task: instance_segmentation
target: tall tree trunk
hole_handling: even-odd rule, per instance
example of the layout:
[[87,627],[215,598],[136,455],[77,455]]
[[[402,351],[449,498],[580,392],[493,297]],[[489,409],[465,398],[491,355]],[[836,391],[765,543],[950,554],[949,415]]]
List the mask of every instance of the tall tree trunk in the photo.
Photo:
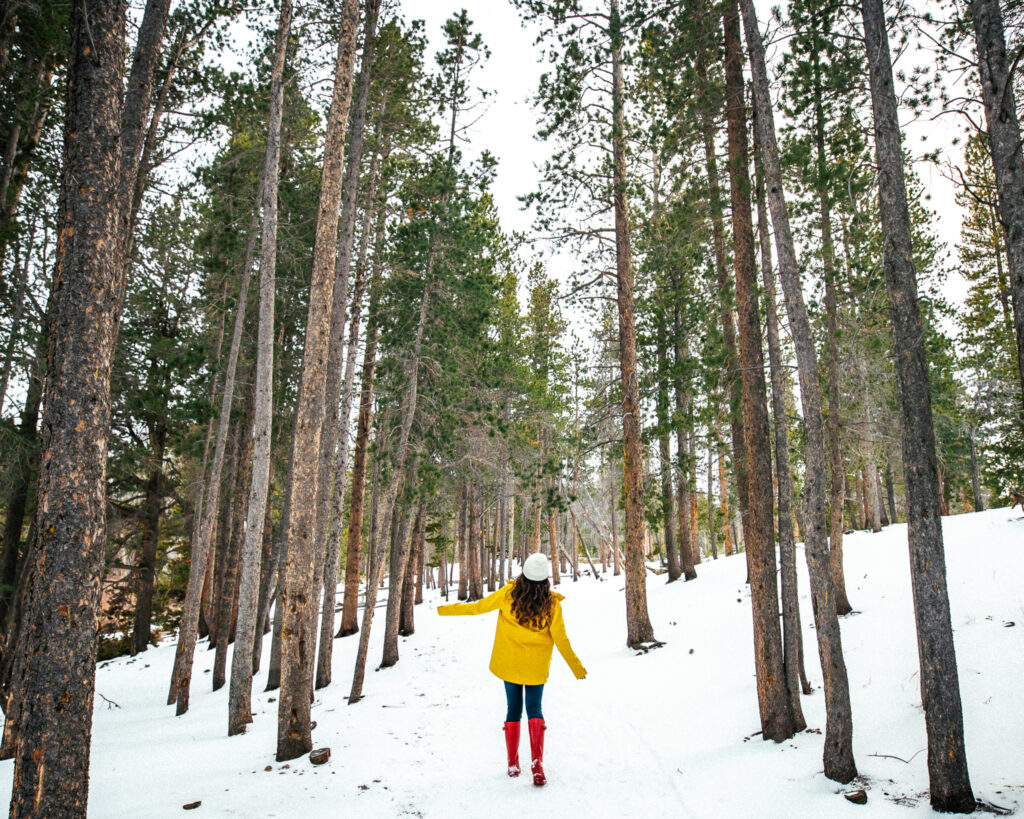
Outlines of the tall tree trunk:
[[636,353],[636,332],[634,314],[633,271],[627,192],[625,119],[624,114],[624,92],[621,62],[621,25],[618,0],[611,0],[613,125],[614,189],[613,198],[615,221],[616,269],[620,364],[622,384],[623,464],[625,504],[625,536],[624,549],[626,580],[626,599],[627,645],[636,646],[654,641],[654,631],[648,615],[646,589],[646,570],[643,546],[644,511],[643,498],[643,448],[641,432],[640,400]]
[[[11,373],[14,365],[15,353],[24,315],[25,297],[28,286],[31,259],[35,242],[36,221],[34,217],[26,232],[28,237],[22,260],[15,256],[12,272],[17,276],[14,295],[13,314],[10,321],[8,337],[3,358],[3,373],[0,377],[0,415],[1,417],[9,385]],[[41,258],[46,259],[47,232],[44,227],[44,245]]]
[[[253,424],[255,393],[250,393],[243,418],[240,423],[237,434],[239,450],[230,506],[232,524],[226,551],[222,582],[218,592],[216,643],[216,653],[212,677],[213,690],[219,690],[226,682],[227,647],[233,639],[237,608],[239,568],[245,537],[244,522],[246,518],[246,495],[247,477],[252,473],[253,451]],[[256,365],[253,361],[252,373],[249,378],[250,383],[254,382]]]
[[696,579],[697,575],[694,565],[695,553],[699,553],[696,529],[692,527],[689,510],[693,496],[690,476],[694,469],[693,459],[689,457],[686,428],[690,413],[691,396],[685,388],[682,371],[684,364],[684,339],[679,307],[677,303],[673,310],[673,338],[674,375],[673,382],[675,407],[678,418],[675,429],[676,433],[677,457],[676,513],[678,519],[680,568],[685,581]]
[[620,555],[617,522],[618,493],[615,478],[615,470],[614,463],[609,463],[610,488],[611,522],[611,535],[610,548],[613,566],[613,576],[619,576],[620,572],[619,553]]
[[415,633],[414,616],[414,611],[416,591],[416,581],[419,570],[420,557],[422,557],[426,518],[424,502],[421,500],[418,505],[413,531],[409,557],[402,592],[399,631],[400,636],[410,636]]
[[130,73],[126,87],[121,136],[121,171],[117,193],[122,222],[122,253],[121,262],[126,272],[131,260],[137,211],[132,208],[133,194],[138,178],[151,106],[154,79],[159,63],[172,0],[148,0],[140,25]]
[[337,636],[342,637],[358,632],[357,611],[363,524],[367,454],[372,421],[374,382],[378,329],[378,308],[380,288],[380,266],[375,260],[375,272],[370,287],[371,292],[367,325],[367,335],[362,367],[360,400],[354,449],[352,482],[347,543],[344,599],[341,623]]
[[0,179],[0,270],[5,265],[8,243],[15,232],[17,214],[20,200],[29,177],[43,127],[57,95],[49,91],[52,85],[53,69],[39,65],[36,86],[38,90],[32,113],[25,113],[25,135],[20,137],[20,123],[12,127],[10,151],[3,164],[3,173]]
[[916,277],[906,196],[898,115],[882,0],[862,0],[862,13],[869,68],[883,238],[883,264],[887,283],[899,397],[902,447],[908,514],[908,534],[920,667],[920,683],[928,740],[928,765],[932,808],[944,812],[972,812],[976,804],[969,778],[964,743],[962,710],[946,580],[936,449],[921,318],[917,298]]
[[548,517],[548,540],[551,557],[552,575],[552,585],[560,585],[560,558],[558,537],[557,530],[557,510],[549,510]]
[[788,422],[786,412],[786,389],[778,324],[778,319],[763,174],[759,154],[759,145],[755,125],[754,156],[758,218],[758,233],[765,298],[766,332],[769,354],[773,419],[776,457],[777,510],[784,659],[787,688],[797,716],[797,731],[803,730],[799,692],[811,693],[804,666],[792,508],[793,487],[789,454]]
[[[261,549],[261,567],[255,611],[255,629],[252,643],[251,668],[254,675],[260,667],[265,634],[270,630],[269,614],[270,598],[273,590],[271,586],[275,583],[278,575],[282,545],[282,538],[274,537],[273,524],[273,505],[268,497],[265,503],[265,517],[263,525],[263,543]],[[275,466],[272,456],[267,484],[273,487]],[[237,626],[236,633],[241,634]]]
[[[395,455],[394,470],[386,499],[382,532],[390,532],[403,483],[403,479],[410,448],[410,436],[418,402],[418,396],[420,357],[434,281],[434,265],[436,261],[432,254],[427,263],[426,282],[421,302],[416,334],[412,351],[406,391],[402,401],[400,434]],[[409,551],[408,543],[404,533],[408,528],[407,514],[403,519],[403,534],[398,540],[397,552],[393,553],[381,668],[393,666],[398,662],[398,629],[401,597],[398,591],[401,586]]]
[[734,7],[724,17],[727,130],[733,237],[733,254],[738,313],[738,339],[747,483],[746,513],[742,518],[751,592],[756,680],[763,738],[781,742],[805,727],[796,690],[790,688],[784,666],[773,518],[773,492],[771,448],[757,291],[757,279],[751,207],[745,96],[738,14]]
[[714,478],[714,463],[716,459],[712,444],[712,438],[709,434],[708,445],[707,492],[707,513],[709,536],[709,546],[714,559],[717,559],[717,544],[716,540],[717,530],[714,509],[714,496],[713,492]]
[[826,327],[826,365],[828,392],[827,425],[829,472],[829,552],[831,579],[837,614],[847,615],[852,609],[847,596],[843,566],[842,540],[843,536],[842,511],[845,471],[842,450],[841,392],[836,291],[836,269],[829,196],[826,186],[827,160],[825,149],[825,119],[823,106],[821,68],[816,51],[810,54],[813,75],[815,159],[819,199],[819,211],[822,257],[825,289]]
[[365,291],[367,255],[371,221],[378,210],[375,244],[375,268],[380,266],[383,255],[384,214],[375,199],[377,158],[375,154],[370,169],[367,200],[362,227],[363,232],[352,299],[341,403],[337,418],[337,434],[338,444],[333,471],[334,489],[328,532],[328,545],[324,574],[320,637],[315,684],[317,689],[330,685],[336,601],[337,569],[343,529],[343,519],[345,500],[345,483],[348,471],[349,445],[349,428],[354,386],[355,365],[360,337],[360,326],[363,296]]
[[[700,113],[712,230],[715,268],[725,360],[723,365],[725,372],[723,388],[728,399],[731,450],[738,500],[743,515],[748,494],[744,435],[742,413],[742,387],[737,362],[736,332],[733,317],[734,285],[729,279],[726,260],[727,256],[722,197],[714,139],[714,126],[710,110],[702,109]],[[703,86],[709,87],[706,62],[707,55],[704,49],[699,49],[696,59]],[[723,525],[726,556],[732,553],[727,513]],[[727,496],[723,489],[722,495],[725,511],[728,505]],[[701,562],[697,554],[695,563]]]
[[191,554],[189,576],[179,629],[179,635],[167,704],[176,703],[176,712],[179,716],[188,710],[192,667],[199,623],[201,600],[207,580],[208,566],[212,567],[209,554],[220,506],[221,481],[235,387],[237,367],[242,338],[252,267],[254,262],[256,234],[252,223],[246,250],[235,320],[226,369],[213,457],[207,487],[200,530]]
[[63,166],[58,217],[59,246],[53,288],[53,308],[42,426],[33,565],[25,580],[29,585],[12,685],[20,691],[21,711],[18,721],[10,817],[80,817],[86,815],[95,676],[96,624],[105,549],[106,458],[110,411],[110,377],[123,296],[123,267],[117,251],[122,223],[116,193],[121,168],[120,143],[124,97],[123,76],[126,18],[125,0],[96,0],[73,3]]
[[[38,445],[39,435],[38,422],[44,387],[44,373],[52,300],[51,296],[38,340],[34,358],[29,368],[28,388],[19,426],[20,450],[13,469],[12,487],[7,497],[3,535],[2,558],[0,562],[0,629],[6,634],[17,630],[7,625],[14,595],[18,593],[19,557],[25,518],[32,481],[37,473],[39,456]],[[4,666],[9,664],[7,655],[14,647],[9,640],[5,650]],[[3,674],[2,681],[7,684],[7,675]],[[27,555],[28,542],[24,548]]]
[[321,428],[326,416],[325,389],[337,249],[337,232],[341,199],[341,177],[345,136],[352,97],[353,73],[359,15],[356,0],[346,0],[341,13],[332,100],[327,122],[319,208],[317,219],[302,371],[297,401],[293,460],[288,492],[291,497],[287,553],[281,585],[280,602],[283,611],[282,644],[282,674],[278,716],[277,760],[284,761],[302,756],[312,748],[310,711],[316,638],[313,616],[320,589],[314,587],[315,567],[324,544],[315,540]]
[[[1024,157],[1012,76],[1014,65],[1008,64],[1001,9],[998,0],[970,0],[981,84],[988,131],[988,144],[992,156],[998,200],[999,217],[1006,245],[1016,346],[1018,372],[1020,379],[1022,409],[1024,405]],[[1020,417],[1024,420],[1024,408]]]
[[474,601],[482,598],[481,575],[481,568],[479,558],[481,533],[480,528],[480,503],[475,485],[469,485],[468,492],[467,532],[466,550],[469,600]]
[[824,683],[826,707],[826,732],[823,758],[825,776],[836,781],[847,783],[857,774],[852,749],[852,721],[848,680],[842,651],[840,630],[831,585],[826,517],[825,446],[817,359],[801,286],[785,200],[764,51],[752,0],[740,0],[753,81],[753,95],[780,272],[796,354],[805,427],[805,475],[802,525],[812,590],[812,600]]
[[374,466],[373,487],[371,497],[371,524],[369,537],[371,548],[368,563],[363,621],[360,630],[360,637],[353,674],[353,680],[348,700],[350,705],[358,702],[362,697],[362,690],[371,629],[378,591],[383,577],[385,551],[384,546],[386,539],[379,534],[379,518],[378,514],[380,487],[380,459],[375,459]]
[[262,639],[259,603],[261,571],[270,479],[273,407],[274,335],[278,215],[277,208],[280,167],[280,137],[283,115],[284,86],[283,75],[293,16],[292,0],[282,0],[279,16],[271,73],[267,139],[262,172],[265,181],[263,186],[259,316],[254,394],[253,461],[239,583],[238,618],[229,692],[228,736],[242,733],[252,721],[251,700],[254,667],[255,639]]
[[981,491],[978,461],[976,446],[976,432],[973,428],[968,431],[968,439],[971,469],[972,487],[974,511],[979,512],[984,510],[984,504]]
[[[668,567],[668,582],[673,582],[681,576],[682,572],[680,554],[682,547],[677,552],[675,534],[675,512],[673,498],[672,473],[673,468],[670,451],[669,384],[665,330],[663,323],[659,325],[657,340],[658,377],[657,410],[659,453],[659,468],[661,488],[661,509],[665,543],[665,550]],[[664,316],[659,320],[664,323]]]
[[469,596],[468,545],[468,525],[467,521],[468,511],[468,489],[464,482],[460,488],[460,497],[456,553],[459,572],[459,580],[457,596],[460,601],[466,601]]
[[[343,381],[343,360],[346,317],[350,281],[367,108],[376,36],[376,23],[380,0],[370,0],[365,4],[366,16],[363,28],[362,64],[354,96],[342,194],[333,297],[331,309],[324,401],[326,411],[320,436],[314,539],[316,556],[310,630],[316,636],[318,620],[324,621],[321,631],[321,643],[331,641],[333,633],[334,584],[325,596],[324,607],[330,606],[330,623],[326,621],[318,604],[324,576],[329,573],[336,575],[336,565],[328,570],[326,564],[332,558],[336,564],[340,537],[332,537],[331,526],[332,496],[338,495],[334,508],[343,509],[345,475],[347,471],[349,410],[351,402],[351,379],[344,407],[338,405]],[[372,164],[365,209],[370,212],[374,208],[376,164]],[[351,312],[357,333],[361,305],[353,301]],[[349,344],[350,367],[345,369],[354,374],[354,347]],[[356,286],[361,300],[362,287]],[[365,229],[363,242],[369,240]],[[360,271],[365,270],[364,258]]]
[[159,543],[161,507],[165,482],[162,468],[164,457],[166,430],[160,425],[154,434],[153,468],[143,488],[144,496],[142,515],[142,534],[139,565],[136,569],[136,602],[133,626],[131,651],[133,655],[147,650],[151,638],[152,610],[157,552]]
[[718,454],[718,468],[720,503],[720,512],[723,525],[723,548],[725,556],[730,556],[734,553],[731,531],[731,519],[729,507],[729,496],[724,451],[719,447]]

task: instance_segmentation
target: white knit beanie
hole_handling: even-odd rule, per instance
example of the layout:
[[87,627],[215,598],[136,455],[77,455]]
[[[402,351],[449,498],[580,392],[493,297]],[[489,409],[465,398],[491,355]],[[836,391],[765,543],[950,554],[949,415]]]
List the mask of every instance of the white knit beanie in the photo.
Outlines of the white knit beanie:
[[537,552],[529,556],[523,564],[523,573],[526,578],[532,581],[542,581],[547,580],[550,572],[550,564],[546,555],[540,552]]

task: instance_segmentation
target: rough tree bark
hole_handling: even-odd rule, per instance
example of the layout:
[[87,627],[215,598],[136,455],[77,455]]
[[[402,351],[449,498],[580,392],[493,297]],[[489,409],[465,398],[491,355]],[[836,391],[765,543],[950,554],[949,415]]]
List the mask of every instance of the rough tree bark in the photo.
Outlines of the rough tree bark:
[[728,7],[724,18],[727,133],[733,238],[733,258],[738,310],[738,347],[741,379],[747,491],[746,514],[742,516],[751,594],[757,689],[763,739],[781,742],[805,727],[798,695],[789,685],[784,664],[775,551],[771,448],[757,291],[756,263],[752,222],[744,79],[742,73],[742,50],[737,13]]
[[413,531],[409,558],[402,590],[402,595],[399,630],[400,636],[411,636],[415,631],[414,613],[416,592],[416,580],[424,544],[426,517],[424,504],[422,499],[418,505]]
[[[747,477],[742,412],[742,388],[738,370],[736,332],[733,317],[734,286],[728,276],[723,202],[714,139],[714,125],[711,112],[705,108],[700,114],[707,180],[716,276],[725,359],[724,391],[728,397],[731,451],[741,515],[745,514],[747,491]],[[705,87],[710,85],[707,75],[707,53],[702,47],[696,57],[699,74]],[[724,529],[727,555],[731,554],[731,539],[728,533],[728,516],[726,512]],[[727,510],[727,494],[723,491],[722,496]],[[694,563],[701,562],[697,554]]]
[[320,636],[315,685],[317,689],[330,685],[336,600],[337,568],[342,536],[345,499],[345,481],[348,473],[349,447],[349,428],[354,386],[355,365],[360,337],[361,312],[366,282],[366,269],[370,224],[378,210],[374,258],[375,267],[380,264],[383,253],[384,212],[376,200],[376,174],[378,158],[374,156],[369,173],[368,192],[362,227],[363,232],[352,299],[341,403],[337,418],[337,436],[338,442],[333,473],[334,489],[328,535],[328,545],[324,574]]
[[839,358],[835,252],[831,226],[831,208],[826,184],[827,162],[825,143],[825,120],[822,96],[821,66],[816,53],[812,51],[810,57],[813,75],[814,99],[814,130],[816,174],[819,187],[819,211],[822,259],[825,289],[826,327],[826,367],[828,390],[827,432],[829,470],[829,547],[830,569],[837,613],[844,616],[852,610],[845,587],[842,545],[843,533],[842,508],[845,474],[845,466],[842,453],[842,429],[840,399],[840,362]]
[[235,646],[232,661],[228,714],[228,736],[242,733],[252,720],[251,708],[254,644],[259,630],[259,593],[271,465],[273,364],[274,360],[274,323],[277,246],[277,204],[279,183],[280,145],[284,92],[283,75],[293,16],[292,0],[282,0],[279,16],[271,73],[267,140],[263,164],[262,217],[259,312],[255,385],[254,389],[253,462],[240,573]]
[[[353,255],[355,224],[359,201],[360,168],[362,159],[379,0],[370,0],[365,4],[366,16],[363,28],[362,63],[354,95],[342,193],[334,287],[331,310],[324,401],[326,411],[320,436],[314,539],[317,563],[314,579],[311,633],[316,636],[318,619],[326,627],[320,629],[320,644],[333,640],[334,588],[332,581],[329,595],[324,593],[323,610],[330,604],[330,621],[322,617],[321,607],[317,606],[326,575],[336,576],[336,563],[341,539],[332,535],[332,509],[342,510],[348,453],[348,428],[352,381],[348,381],[346,398],[339,404],[345,372],[354,373],[353,344],[348,346],[351,367],[344,368],[346,316]],[[361,304],[353,300],[351,310],[357,334]],[[375,179],[368,183],[367,212],[373,207]],[[361,300],[362,287],[355,287]],[[342,521],[337,517],[335,532]],[[368,240],[364,230],[364,242]]]
[[624,98],[621,58],[621,25],[618,0],[611,0],[613,125],[612,130],[614,177],[613,199],[615,220],[616,268],[620,363],[622,386],[623,462],[625,505],[625,547],[627,646],[637,646],[655,641],[654,632],[648,615],[646,589],[646,572],[643,543],[644,516],[643,499],[643,456],[634,310],[633,272],[627,192]]
[[321,428],[326,414],[325,389],[337,244],[337,231],[341,198],[341,177],[345,136],[352,96],[353,72],[359,14],[356,0],[346,0],[341,12],[332,101],[327,121],[319,208],[315,232],[313,263],[303,359],[294,430],[292,467],[289,479],[290,512],[288,528],[288,551],[283,570],[279,602],[282,612],[282,673],[279,699],[277,761],[291,760],[312,750],[310,710],[316,645],[313,610],[319,589],[313,588],[317,551],[323,544],[314,539]]
[[861,6],[869,68],[883,238],[883,263],[887,284],[900,408],[901,436],[908,515],[908,535],[920,668],[920,683],[928,740],[928,762],[931,806],[943,812],[973,812],[975,805],[965,752],[961,701],[947,590],[941,518],[941,500],[928,377],[907,204],[898,113],[882,0],[862,0]]
[[[755,126],[754,155],[758,217],[758,233],[765,298],[766,334],[769,353],[772,405],[776,458],[777,511],[784,659],[787,685],[791,699],[795,701],[794,714],[803,714],[799,704],[799,690],[808,695],[812,690],[806,677],[802,640],[802,628],[800,619],[792,503],[793,486],[789,454],[788,421],[786,411],[786,389],[778,324],[778,318],[763,174],[759,154],[759,145]],[[804,728],[798,719],[798,731]]]
[[802,525],[812,590],[812,600],[824,683],[826,707],[826,731],[823,756],[825,776],[836,781],[847,783],[857,774],[852,749],[852,720],[847,673],[842,652],[840,629],[831,587],[826,519],[825,444],[817,358],[802,292],[785,199],[764,50],[752,0],[740,0],[753,81],[753,97],[766,180],[768,201],[774,226],[779,267],[796,354],[805,427],[805,477]]
[[73,3],[63,164],[58,221],[57,265],[52,286],[53,316],[50,331],[38,478],[35,537],[22,630],[11,679],[20,696],[10,817],[80,817],[86,815],[96,660],[96,623],[105,550],[106,456],[110,413],[110,375],[122,302],[124,276],[119,252],[123,220],[116,193],[122,168],[120,139],[124,98],[123,76],[126,21],[126,0],[96,0]]
[[[407,388],[402,400],[400,434],[394,458],[393,472],[385,503],[385,510],[380,537],[386,537],[391,531],[403,485],[410,446],[410,435],[417,408],[418,396],[420,357],[434,281],[432,258],[427,263],[427,279],[420,307],[420,313],[409,367]],[[398,662],[398,634],[400,603],[400,592],[409,550],[405,533],[408,528],[408,515],[404,515],[401,527],[402,531],[392,556],[391,574],[385,628],[384,645],[381,668],[393,666]],[[363,630],[368,641],[369,633],[368,622],[364,622]]]
[[207,486],[200,529],[191,553],[189,576],[179,629],[178,641],[167,704],[177,703],[176,712],[179,716],[188,710],[192,666],[198,633],[201,599],[207,579],[208,567],[212,567],[209,554],[219,511],[223,468],[235,388],[238,359],[240,351],[251,275],[255,254],[256,231],[251,229],[246,251],[231,344],[229,351],[213,456]]
[[1008,63],[1002,16],[998,0],[970,0],[984,105],[998,198],[998,211],[1006,246],[1017,357],[1017,364],[1021,387],[1022,415],[1024,419],[1024,156],[1021,145],[1022,140],[1012,79],[1013,66]]
[[367,324],[367,335],[361,375],[360,399],[353,459],[353,468],[347,546],[344,599],[341,623],[337,636],[342,637],[354,634],[358,631],[357,612],[363,525],[367,458],[373,411],[373,399],[378,327],[377,317],[380,291],[379,275],[380,267],[376,266],[373,280],[370,286],[370,300]]

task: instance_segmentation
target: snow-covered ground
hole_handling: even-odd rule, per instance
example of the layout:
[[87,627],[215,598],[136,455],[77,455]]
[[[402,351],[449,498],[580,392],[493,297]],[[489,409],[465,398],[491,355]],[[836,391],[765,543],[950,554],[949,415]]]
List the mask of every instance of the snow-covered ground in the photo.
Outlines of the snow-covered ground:
[[[701,564],[696,582],[665,585],[663,576],[647,575],[651,620],[665,647],[640,656],[625,647],[623,578],[561,583],[568,633],[590,676],[577,682],[556,653],[545,695],[547,788],[534,788],[528,775],[512,780],[505,775],[502,685],[487,670],[495,615],[439,619],[433,592],[416,611],[417,634],[401,641],[401,661],[395,668],[367,674],[362,703],[346,705],[357,637],[335,641],[333,685],[316,693],[314,745],[333,749],[329,763],[315,768],[306,757],[284,765],[274,762],[277,692],[263,693],[265,673],[256,678],[255,721],[246,735],[227,738],[227,689],[208,691],[213,654],[199,644],[190,711],[179,719],[164,702],[174,650],[170,643],[98,669],[90,798],[91,817],[166,817],[182,815],[182,805],[201,800],[196,817],[518,817],[540,811],[552,816],[776,817],[905,816],[930,814],[905,526],[891,526],[878,535],[859,533],[845,538],[847,590],[857,612],[843,619],[842,634],[851,687],[856,761],[869,804],[851,805],[821,771],[822,735],[807,731],[780,745],[760,740],[752,655],[751,618],[743,555]],[[965,716],[968,761],[976,794],[990,803],[1018,810],[1024,799],[1024,516],[1000,509],[944,519],[948,573]],[[817,691],[802,701],[810,730],[824,729],[824,712],[805,568],[801,566],[801,600],[807,670]],[[9,792],[13,762],[0,763],[0,792]],[[379,661],[383,621],[376,619],[371,666]],[[520,754],[528,760],[525,730]]]

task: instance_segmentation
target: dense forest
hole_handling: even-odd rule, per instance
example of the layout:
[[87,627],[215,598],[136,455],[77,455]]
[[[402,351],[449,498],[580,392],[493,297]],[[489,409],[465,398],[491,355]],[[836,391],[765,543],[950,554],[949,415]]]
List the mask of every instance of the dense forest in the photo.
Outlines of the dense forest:
[[[623,640],[641,656],[663,644],[648,615],[648,584],[699,581],[704,561],[744,552],[750,587],[761,736],[779,742],[806,728],[800,697],[809,691],[799,624],[796,543],[806,555],[817,647],[827,714],[822,753],[825,776],[843,784],[857,776],[840,620],[859,603],[844,580],[843,533],[907,523],[932,807],[968,813],[977,805],[968,776],[940,519],[1024,500],[1024,170],[1015,78],[1024,44],[1022,6],[1012,0],[916,2],[792,0],[772,13],[748,0],[510,0],[536,38],[544,73],[530,93],[545,157],[535,189],[520,191],[534,222],[529,234],[509,229],[492,190],[502,159],[489,145],[466,146],[489,102],[479,77],[493,47],[467,12],[453,9],[441,32],[428,31],[413,5],[396,1],[0,0],[0,621],[1,757],[15,759],[11,816],[85,816],[96,663],[172,640],[178,647],[166,705],[184,715],[196,685],[229,686],[228,735],[252,723],[253,673],[268,664],[277,699],[277,760],[295,759],[312,751],[311,695],[333,683],[334,699],[357,703],[365,690],[371,628],[384,634],[382,669],[399,663],[400,636],[412,635],[424,588],[472,601],[503,585],[533,551],[551,556],[554,583],[623,575]],[[925,161],[953,179],[963,219],[960,236],[940,236],[920,172]],[[962,136],[942,154],[916,156],[900,125],[939,110]],[[332,646],[343,637],[359,642],[356,664],[332,680]],[[217,656],[211,680],[192,675],[199,640]],[[946,283],[959,276],[966,296],[953,300]]]

